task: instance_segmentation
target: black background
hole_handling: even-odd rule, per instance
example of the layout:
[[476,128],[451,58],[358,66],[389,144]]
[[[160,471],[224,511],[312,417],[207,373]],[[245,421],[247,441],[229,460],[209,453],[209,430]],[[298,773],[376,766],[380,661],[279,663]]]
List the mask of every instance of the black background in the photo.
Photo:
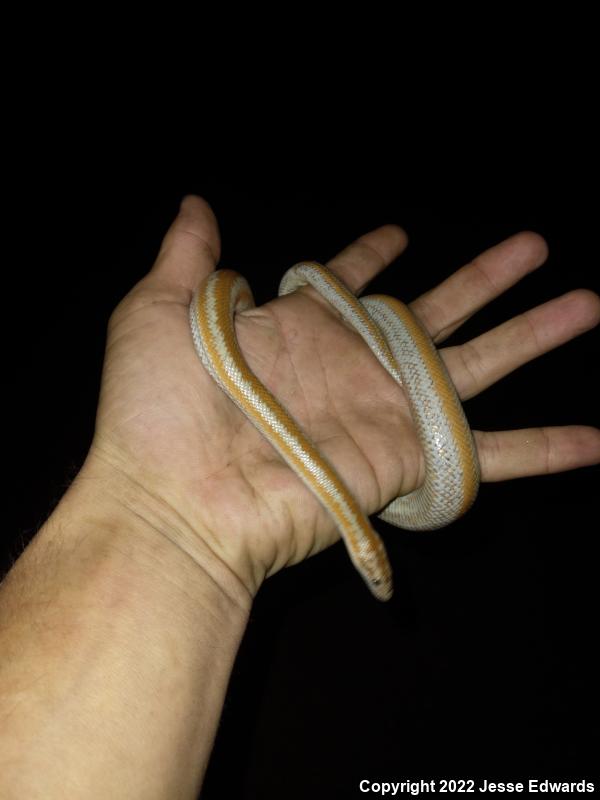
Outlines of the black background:
[[[395,573],[395,596],[389,604],[378,604],[363,586],[340,545],[269,580],[259,593],[235,667],[202,798],[359,798],[358,781],[470,777],[512,781],[525,778],[592,778],[592,697],[598,665],[594,660],[598,470],[590,468],[564,474],[483,486],[477,504],[465,518],[439,533],[411,534],[375,522],[385,539]],[[560,293],[583,286],[599,290],[594,212],[569,194],[545,198],[516,185],[511,195],[493,203],[447,191],[412,195],[399,174],[362,175],[362,180],[268,178],[257,168],[250,177],[225,177],[214,167],[158,172],[149,157],[143,170],[129,171],[126,157],[110,170],[89,157],[43,174],[27,175],[14,205],[14,225],[7,235],[15,248],[5,271],[7,415],[8,524],[2,544],[5,569],[45,519],[82,463],[92,437],[107,318],[118,301],[149,268],[184,193],[204,195],[218,215],[223,242],[222,265],[241,271],[250,281],[258,304],[274,296],[282,272],[299,259],[326,260],[361,234],[389,221],[406,227],[410,248],[368,289],[397,295],[408,302],[486,248],[523,229],[542,233],[551,248],[548,262],[468,322],[449,342],[460,342]],[[472,427],[487,430],[570,423],[598,424],[597,333],[589,333],[519,370],[465,405]]]

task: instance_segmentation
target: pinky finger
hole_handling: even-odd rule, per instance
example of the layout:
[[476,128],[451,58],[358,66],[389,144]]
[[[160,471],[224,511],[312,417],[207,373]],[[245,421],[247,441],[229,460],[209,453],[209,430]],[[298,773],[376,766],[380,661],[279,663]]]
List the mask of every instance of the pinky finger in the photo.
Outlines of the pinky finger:
[[493,482],[522,477],[555,473],[600,463],[600,430],[593,427],[574,425],[558,427],[544,427],[498,432],[488,432],[474,431],[481,467],[483,482]]

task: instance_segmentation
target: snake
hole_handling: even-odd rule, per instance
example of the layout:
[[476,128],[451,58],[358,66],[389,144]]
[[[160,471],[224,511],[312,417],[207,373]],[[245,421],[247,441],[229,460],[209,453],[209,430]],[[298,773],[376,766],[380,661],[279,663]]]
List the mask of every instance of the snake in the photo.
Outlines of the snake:
[[[423,453],[425,467],[423,483],[411,492],[393,499],[376,516],[392,526],[408,530],[432,530],[444,527],[462,516],[475,501],[480,481],[480,468],[474,439],[453,382],[429,334],[408,306],[395,297],[379,294],[358,298],[332,270],[316,261],[295,263],[282,277],[278,293],[280,297],[311,285],[363,339],[383,368],[404,390]],[[342,478],[284,406],[253,373],[243,355],[235,333],[235,315],[255,306],[248,280],[232,269],[220,268],[204,278],[193,293],[189,309],[191,333],[196,353],[212,379],[258,430],[329,513],[338,528],[351,561],[376,599],[388,601],[393,593],[392,570],[384,543]]]

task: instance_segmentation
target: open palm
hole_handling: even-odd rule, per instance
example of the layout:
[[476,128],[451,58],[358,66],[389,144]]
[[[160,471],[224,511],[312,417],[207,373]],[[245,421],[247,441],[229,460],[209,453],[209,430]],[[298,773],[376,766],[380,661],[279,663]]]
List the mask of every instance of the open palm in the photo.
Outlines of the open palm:
[[[311,493],[209,377],[194,351],[187,310],[196,285],[215,268],[219,258],[219,233],[213,213],[201,198],[189,196],[167,234],[154,267],[121,302],[111,317],[95,436],[89,458],[118,475],[121,483],[145,492],[156,525],[175,526],[191,547],[198,536],[254,593],[264,576],[321,550],[339,538],[333,522]],[[312,288],[308,287],[236,316],[236,330],[240,346],[251,369],[307,432],[370,515],[396,497],[417,488],[423,477],[423,459],[403,391],[378,363],[365,343]],[[441,351],[461,398],[471,397],[520,365],[597,324],[600,317],[600,301],[591,291],[579,290],[538,307],[468,343]],[[537,234],[522,232],[491,249],[413,303],[412,308],[437,342],[441,342],[468,317],[545,260],[547,246]],[[491,481],[577,467],[600,460],[600,432],[593,428],[574,426],[475,435],[484,480]],[[363,236],[327,264],[356,294],[405,249],[407,237],[399,227],[387,225]]]

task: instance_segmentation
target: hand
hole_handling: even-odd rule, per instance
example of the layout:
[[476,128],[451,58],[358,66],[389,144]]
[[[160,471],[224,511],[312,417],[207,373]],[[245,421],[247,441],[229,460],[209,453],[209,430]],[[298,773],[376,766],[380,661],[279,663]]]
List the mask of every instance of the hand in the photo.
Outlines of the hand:
[[[84,469],[87,475],[101,475],[107,489],[129,504],[135,494],[138,513],[151,515],[151,523],[194,555],[208,550],[232,571],[252,595],[265,577],[322,550],[339,538],[335,525],[313,496],[206,373],[195,352],[189,331],[188,308],[194,288],[218,264],[220,247],[217,223],[206,201],[190,195],[166,235],[154,267],[122,301],[111,316],[94,442]],[[394,497],[414,490],[422,480],[424,466],[404,393],[378,363],[364,342],[311,287],[236,316],[237,336],[249,366],[306,431],[337,470],[368,514],[378,511]],[[463,345],[440,351],[462,399],[472,397],[517,367],[599,323],[600,299],[588,290],[576,290],[536,308]],[[536,233],[519,233],[489,250],[413,303],[412,308],[438,344],[482,307],[546,260],[546,243]],[[484,482],[571,469],[600,461],[600,430],[581,426],[475,434]],[[401,228],[389,224],[359,238],[327,264],[356,293],[403,252],[408,239]]]

